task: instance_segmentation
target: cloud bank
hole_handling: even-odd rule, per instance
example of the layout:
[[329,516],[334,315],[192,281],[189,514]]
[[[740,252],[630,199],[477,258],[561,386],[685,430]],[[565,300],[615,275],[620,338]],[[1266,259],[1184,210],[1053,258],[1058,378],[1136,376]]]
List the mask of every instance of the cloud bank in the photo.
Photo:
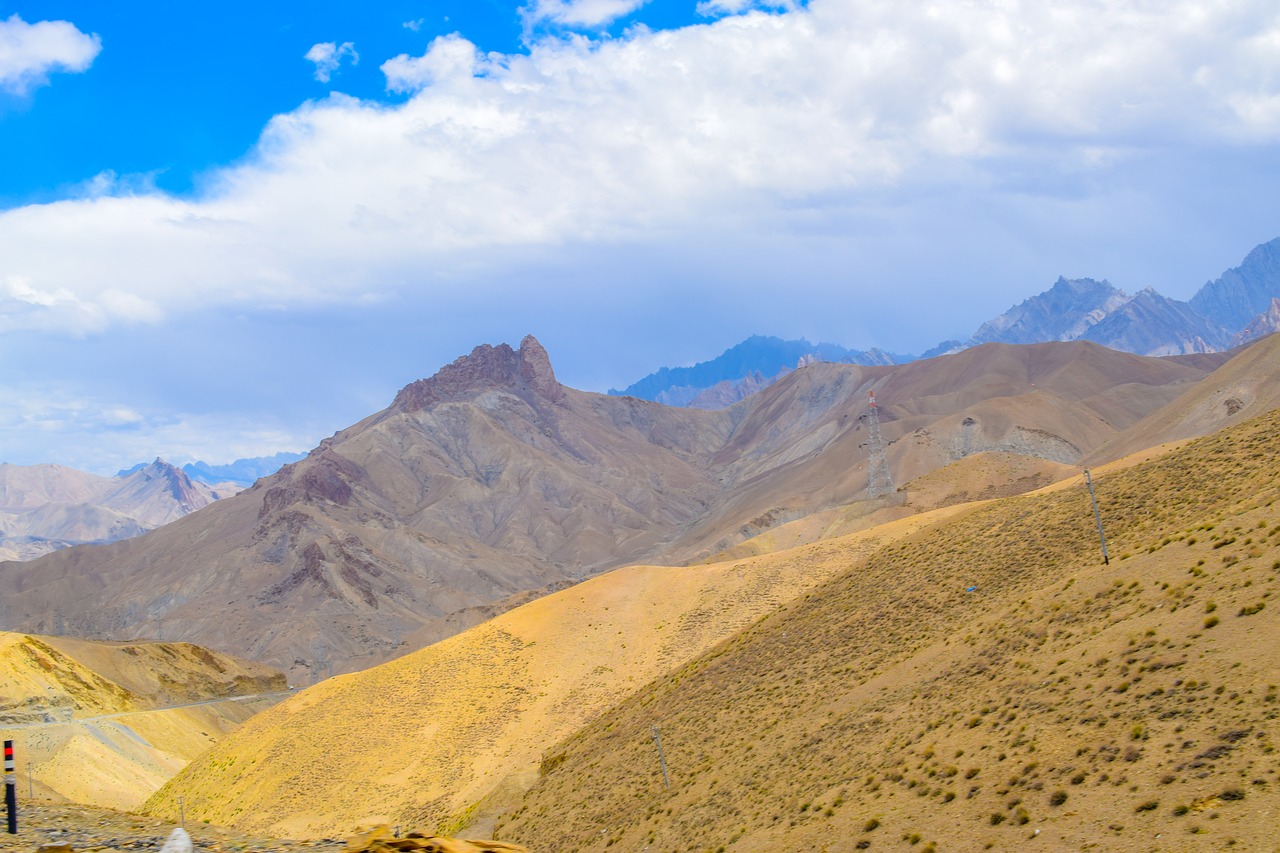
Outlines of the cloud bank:
[[87,35],[67,21],[44,21],[28,23],[15,14],[0,21],[0,91],[22,96],[39,87],[48,84],[50,74],[56,71],[78,73],[87,70],[101,50],[101,41],[97,35]]
[[[600,241],[658,241],[675,232],[807,227],[834,206],[879,203],[883,193],[965,185],[985,189],[1015,173],[1031,175],[1017,192],[1051,192],[1055,181],[1098,172],[1153,149],[1274,145],[1280,132],[1280,13],[1255,3],[1178,3],[1004,4],[825,1],[785,14],[747,13],[700,26],[599,43],[576,38],[538,42],[527,56],[481,56],[460,35],[438,39],[419,57],[399,56],[383,65],[391,88],[415,93],[405,104],[390,106],[335,96],[272,119],[250,159],[217,175],[203,197],[103,197],[16,209],[0,214],[0,281],[8,282],[3,323],[84,330],[86,310],[105,324],[136,321],[216,303],[361,299],[414,269],[461,270],[496,251]],[[318,72],[348,53],[346,44],[313,47]],[[136,299],[131,310],[112,309],[122,292]]]

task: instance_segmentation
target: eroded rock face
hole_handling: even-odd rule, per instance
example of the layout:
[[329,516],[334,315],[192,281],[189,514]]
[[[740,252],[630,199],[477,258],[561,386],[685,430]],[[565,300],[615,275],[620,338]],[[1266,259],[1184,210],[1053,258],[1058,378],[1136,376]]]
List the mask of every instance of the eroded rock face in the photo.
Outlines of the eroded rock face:
[[392,409],[405,412],[419,411],[435,403],[464,398],[484,389],[506,388],[522,396],[535,395],[554,403],[561,398],[563,391],[555,377],[547,352],[533,336],[523,338],[519,351],[506,344],[477,346],[469,355],[458,358],[431,377],[409,384],[397,394]]

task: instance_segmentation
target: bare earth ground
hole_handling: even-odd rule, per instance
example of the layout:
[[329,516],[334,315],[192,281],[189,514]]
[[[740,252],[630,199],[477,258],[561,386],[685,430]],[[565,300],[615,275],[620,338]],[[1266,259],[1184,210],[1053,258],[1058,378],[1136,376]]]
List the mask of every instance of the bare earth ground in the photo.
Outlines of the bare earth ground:
[[[19,801],[18,834],[10,835],[0,826],[0,853],[29,853],[43,846],[69,845],[75,851],[102,851],[158,850],[174,827],[172,823],[147,816],[77,805],[30,804]],[[283,840],[243,834],[188,820],[186,827],[197,850],[234,852],[245,851],[277,851],[281,853],[296,853],[301,850],[322,853],[341,850],[345,843],[339,840],[301,841]]]

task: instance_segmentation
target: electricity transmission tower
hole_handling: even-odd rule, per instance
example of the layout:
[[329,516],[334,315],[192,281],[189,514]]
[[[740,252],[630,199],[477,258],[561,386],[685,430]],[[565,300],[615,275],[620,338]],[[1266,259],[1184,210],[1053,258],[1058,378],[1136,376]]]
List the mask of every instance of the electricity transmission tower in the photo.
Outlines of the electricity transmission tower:
[[873,499],[890,495],[893,491],[893,487],[879,421],[878,409],[873,390],[869,392],[869,404],[868,419],[869,429],[868,482],[867,491],[868,497]]

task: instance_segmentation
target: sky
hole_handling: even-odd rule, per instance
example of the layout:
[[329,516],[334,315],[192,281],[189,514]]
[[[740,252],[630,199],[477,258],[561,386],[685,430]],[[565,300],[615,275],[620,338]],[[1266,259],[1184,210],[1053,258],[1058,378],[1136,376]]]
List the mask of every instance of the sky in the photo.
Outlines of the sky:
[[984,321],[1066,276],[1104,278],[1130,292],[1149,286],[1183,300],[1280,230],[1280,7],[1271,0],[775,0],[477,0],[200,4],[139,0],[118,3],[0,0],[0,463],[56,463],[104,474],[159,456],[180,464],[300,450],[388,405],[397,389],[479,346],[539,337],[563,383],[596,392],[625,386],[657,368],[705,361],[754,333],[910,353],[970,334]]

